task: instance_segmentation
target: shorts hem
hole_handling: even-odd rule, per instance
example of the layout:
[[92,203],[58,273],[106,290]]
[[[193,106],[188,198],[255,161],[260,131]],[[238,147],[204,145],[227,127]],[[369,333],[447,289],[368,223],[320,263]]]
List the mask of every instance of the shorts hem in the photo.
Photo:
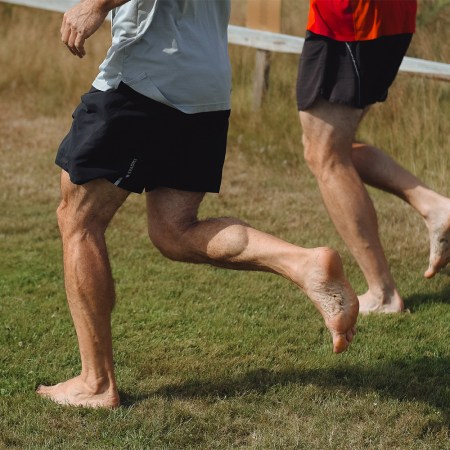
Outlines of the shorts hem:
[[99,179],[103,179],[126,191],[138,194],[142,194],[144,192],[150,192],[161,187],[176,190],[188,192],[211,193],[218,194],[220,191],[220,186],[216,187],[208,186],[209,187],[189,186],[170,183],[159,183],[155,185],[139,187],[131,186],[117,181],[121,178],[120,176],[102,175],[92,176],[94,177],[78,178],[73,176],[67,166],[55,160],[55,164],[68,174],[71,182],[77,185],[83,185],[89,182]]
[[162,183],[155,186],[150,187],[146,187],[145,190],[146,192],[150,192],[158,188],[164,188],[187,192],[206,193],[213,193],[218,194],[220,191],[220,187],[218,188],[201,188],[197,186],[193,187],[189,187],[177,185],[175,185],[168,183]]
[[310,101],[305,105],[298,105],[298,111],[306,111],[312,107],[316,102],[317,100],[322,99],[332,104],[337,104],[346,106],[351,107],[357,109],[363,109],[376,103],[385,101],[384,99],[371,102],[367,102],[366,104],[362,105],[357,105],[353,102],[345,99],[333,98],[327,98],[322,95],[318,95],[311,101]]

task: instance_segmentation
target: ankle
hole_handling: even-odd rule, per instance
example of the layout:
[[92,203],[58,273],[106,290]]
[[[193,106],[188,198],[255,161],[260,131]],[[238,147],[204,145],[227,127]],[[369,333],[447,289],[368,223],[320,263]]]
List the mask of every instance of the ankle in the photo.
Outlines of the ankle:
[[105,375],[101,375],[89,373],[82,373],[79,378],[81,382],[82,381],[86,388],[91,394],[96,395],[111,392],[116,392],[117,390],[115,381],[113,376]]
[[395,285],[391,285],[387,286],[374,288],[369,288],[366,294],[369,294],[380,301],[381,304],[390,303],[397,298],[401,298],[400,297],[399,293]]
[[450,200],[447,198],[433,191],[427,190],[420,195],[420,200],[416,203],[410,202],[423,218],[427,224],[427,225],[432,224],[436,220],[440,220],[444,211],[447,213],[450,207]]
[[362,295],[358,297],[363,300],[367,303],[374,305],[381,306],[392,305],[398,307],[403,307],[403,301],[398,291],[395,286],[381,287],[370,288]]

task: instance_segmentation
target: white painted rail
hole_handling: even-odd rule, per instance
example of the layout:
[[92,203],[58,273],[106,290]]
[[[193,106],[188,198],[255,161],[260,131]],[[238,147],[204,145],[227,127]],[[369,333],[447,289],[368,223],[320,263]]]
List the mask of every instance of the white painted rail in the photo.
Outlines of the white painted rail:
[[[274,33],[230,25],[229,28],[229,42],[233,44],[247,46],[266,51],[299,54],[302,52],[304,39],[300,37]],[[405,72],[427,76],[446,81],[450,81],[450,64],[408,57],[405,57],[401,65],[400,70]],[[32,7],[42,9],[59,12],[63,12],[79,2],[76,0],[0,0],[0,2]]]
[[[25,6],[34,8],[63,13],[72,7],[79,3],[79,0],[0,0],[0,3],[7,3],[16,5],[21,6]],[[108,15],[107,20],[110,20],[110,15]]]
[[[304,38],[239,27],[230,25],[229,28],[229,42],[233,44],[248,46],[263,50],[276,52],[300,54],[303,48]],[[448,81],[450,81],[450,64],[408,57],[404,57],[400,70],[402,71],[429,76]]]
[[32,7],[51,11],[60,12],[64,12],[79,2],[76,0],[2,0],[3,3],[7,3],[19,5]]

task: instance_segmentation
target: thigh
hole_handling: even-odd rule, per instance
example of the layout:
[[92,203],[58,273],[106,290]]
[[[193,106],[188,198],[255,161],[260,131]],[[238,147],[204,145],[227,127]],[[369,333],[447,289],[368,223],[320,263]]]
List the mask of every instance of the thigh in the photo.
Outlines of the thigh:
[[310,108],[305,111],[300,111],[300,119],[303,131],[304,139],[309,145],[313,146],[315,151],[330,152],[345,152],[349,155],[351,151],[351,145],[354,140],[358,126],[366,110],[329,102],[318,98]]
[[149,231],[157,229],[182,229],[196,222],[199,207],[205,195],[205,192],[192,192],[173,189],[169,188],[160,187],[146,193],[147,209]]
[[80,185],[72,183],[67,172],[62,171],[61,178],[61,194],[62,198],[59,210],[59,213],[73,225],[79,225],[84,227],[95,224],[106,227],[116,212],[124,202],[130,193],[130,192],[118,187],[106,180],[102,179],[97,179]]

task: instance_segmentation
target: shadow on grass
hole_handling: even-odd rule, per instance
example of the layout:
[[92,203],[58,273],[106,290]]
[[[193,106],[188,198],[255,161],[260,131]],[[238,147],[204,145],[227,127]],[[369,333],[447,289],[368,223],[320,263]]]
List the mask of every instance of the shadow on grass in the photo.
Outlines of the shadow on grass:
[[[273,371],[265,369],[252,370],[243,375],[232,378],[223,378],[219,380],[195,380],[180,384],[168,385],[156,391],[141,396],[129,396],[123,394],[124,406],[129,406],[154,396],[161,396],[173,399],[206,398],[222,398],[239,397],[250,393],[263,394],[274,387],[292,384],[311,385],[322,387],[328,392],[337,391],[351,392],[355,395],[361,396],[368,393],[375,392],[382,398],[389,398],[401,401],[416,401],[427,404],[440,410],[443,415],[446,424],[450,424],[450,358],[424,357],[410,360],[376,361],[371,367],[354,366],[320,369],[293,369],[281,371]],[[448,430],[450,425],[445,425]]]
[[444,287],[445,288],[438,292],[430,292],[420,293],[414,294],[405,299],[405,306],[413,312],[416,309],[423,304],[437,303],[450,304],[450,276],[442,275],[447,277],[448,281],[448,285]]

